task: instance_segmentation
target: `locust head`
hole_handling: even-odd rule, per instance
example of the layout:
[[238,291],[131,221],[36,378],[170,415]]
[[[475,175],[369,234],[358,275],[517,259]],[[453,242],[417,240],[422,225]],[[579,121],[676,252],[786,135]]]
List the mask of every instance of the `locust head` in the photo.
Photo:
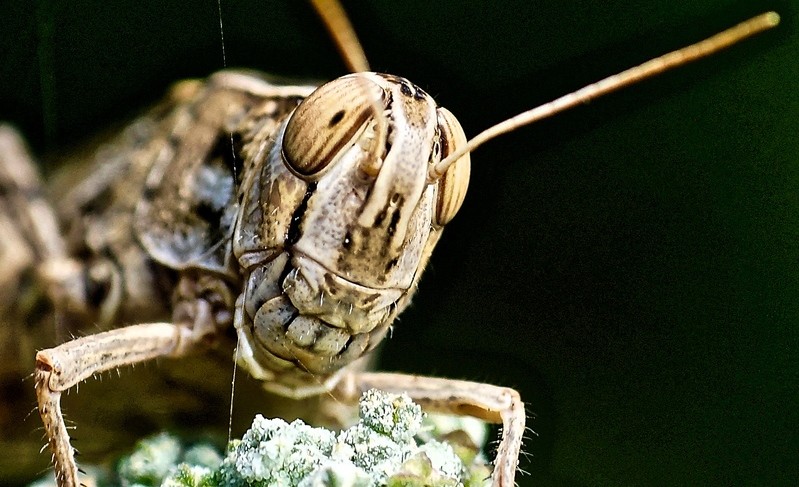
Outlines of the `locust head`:
[[359,73],[342,77],[322,86],[305,98],[272,134],[253,137],[244,150],[254,163],[245,168],[233,249],[246,279],[235,322],[243,342],[249,349],[241,360],[256,377],[269,378],[268,370],[299,370],[296,381],[283,376],[282,383],[298,382],[298,389],[308,392],[307,383],[333,373],[367,353],[382,340],[397,314],[407,305],[444,225],[454,217],[463,201],[469,181],[470,155],[462,155],[443,172],[434,174],[435,166],[466,142],[462,128],[450,112],[437,106],[430,96],[404,78],[374,73]]

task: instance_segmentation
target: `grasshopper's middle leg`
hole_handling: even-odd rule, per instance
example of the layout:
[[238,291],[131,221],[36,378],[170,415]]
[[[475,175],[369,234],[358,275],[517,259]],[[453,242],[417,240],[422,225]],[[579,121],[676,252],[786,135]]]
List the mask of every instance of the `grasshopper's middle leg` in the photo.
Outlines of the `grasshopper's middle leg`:
[[[40,284],[37,274],[40,262],[63,259],[65,254],[65,248],[54,211],[46,199],[44,188],[35,163],[22,138],[15,129],[8,125],[0,123],[0,264],[0,349],[0,353],[4,357],[0,380],[18,380],[20,376],[22,359],[30,356],[29,352],[33,347],[24,329],[33,327],[38,316],[47,305],[46,291]],[[50,339],[54,328],[48,330],[36,330],[37,335],[46,334]]]

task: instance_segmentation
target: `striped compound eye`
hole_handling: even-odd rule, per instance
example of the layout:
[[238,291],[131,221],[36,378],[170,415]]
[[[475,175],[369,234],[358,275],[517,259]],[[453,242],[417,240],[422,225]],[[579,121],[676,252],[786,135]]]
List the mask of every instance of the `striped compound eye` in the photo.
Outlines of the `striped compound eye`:
[[[464,200],[468,187],[470,175],[470,154],[466,153],[450,166],[437,182],[436,203],[433,220],[434,225],[441,227],[447,224],[456,215]],[[467,143],[466,137],[460,124],[451,112],[444,108],[438,108],[437,113],[440,136],[440,155],[437,159],[442,160]]]
[[301,102],[289,119],[284,135],[282,149],[285,160],[289,168],[300,177],[310,180],[318,176],[347,148],[351,146],[369,125],[371,121],[382,115],[384,90],[379,86],[363,76],[355,74],[342,77],[323,85]]

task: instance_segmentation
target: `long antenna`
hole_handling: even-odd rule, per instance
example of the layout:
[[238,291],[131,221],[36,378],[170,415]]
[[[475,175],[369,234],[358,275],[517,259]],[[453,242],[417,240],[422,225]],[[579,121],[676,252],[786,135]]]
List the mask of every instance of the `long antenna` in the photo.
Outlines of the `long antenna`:
[[351,72],[360,72],[371,71],[363,49],[349,20],[340,3],[336,0],[310,0],[336,45],[346,65]]
[[427,180],[434,181],[441,177],[449,166],[465,154],[470,152],[489,140],[555,114],[616,90],[625,87],[673,68],[701,58],[726,48],[748,37],[774,27],[779,24],[779,15],[775,12],[768,12],[743,22],[702,41],[668,53],[584,87],[550,102],[522,113],[489,128],[470,139],[466,145],[454,152],[431,168]]

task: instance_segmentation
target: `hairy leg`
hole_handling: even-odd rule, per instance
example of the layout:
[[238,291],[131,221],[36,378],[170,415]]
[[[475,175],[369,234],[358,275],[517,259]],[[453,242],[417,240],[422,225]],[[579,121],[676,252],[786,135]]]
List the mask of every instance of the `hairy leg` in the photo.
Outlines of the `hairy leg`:
[[464,416],[470,416],[493,423],[502,424],[502,437],[497,451],[492,478],[492,487],[513,487],[525,426],[525,414],[524,405],[517,391],[509,388],[474,382],[402,374],[373,372],[375,373],[355,373],[345,376],[334,391],[334,395],[350,402],[356,402],[362,393],[372,388],[397,393],[406,393],[426,410]]

